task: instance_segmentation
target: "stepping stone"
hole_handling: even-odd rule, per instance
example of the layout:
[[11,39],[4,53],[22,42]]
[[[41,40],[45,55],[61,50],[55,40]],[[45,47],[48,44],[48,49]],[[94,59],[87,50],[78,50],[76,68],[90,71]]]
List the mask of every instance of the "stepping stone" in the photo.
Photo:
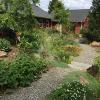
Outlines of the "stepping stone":
[[84,71],[91,67],[93,65],[83,63],[75,62],[70,63],[72,64],[68,64],[68,66],[74,69],[80,70],[84,70]]

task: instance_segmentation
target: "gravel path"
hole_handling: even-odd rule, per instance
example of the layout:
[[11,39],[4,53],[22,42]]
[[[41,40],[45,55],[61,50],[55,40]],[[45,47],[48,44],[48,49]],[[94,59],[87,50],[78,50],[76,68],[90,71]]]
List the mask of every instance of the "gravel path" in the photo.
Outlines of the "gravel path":
[[[32,83],[30,87],[22,88],[18,89],[13,91],[13,93],[7,95],[7,94],[4,95],[0,97],[0,100],[44,100],[44,97],[48,94],[54,89],[58,86],[59,83],[63,80],[64,76],[68,75],[70,72],[75,71],[77,70],[71,67],[69,68],[51,68],[47,73],[43,74],[41,78],[37,81]],[[77,65],[80,63],[85,64],[83,63],[88,64],[90,64],[90,66],[93,62],[93,60],[97,55],[95,51],[92,47],[89,46],[84,44],[80,44],[80,45],[82,48],[83,49],[79,57],[76,57],[74,60],[75,64],[74,62],[74,66],[76,66],[76,62],[80,62]]]
[[90,45],[84,44],[80,44],[80,46],[82,50],[80,53],[81,54],[77,57],[75,57],[71,64],[69,64],[70,67],[74,69],[82,70],[86,70],[91,67],[94,61],[94,60],[98,55],[98,54],[95,49],[96,48],[91,47]]
[[32,83],[30,87],[29,87],[18,89],[12,93],[7,95],[8,94],[6,94],[0,98],[0,100],[44,100],[43,98],[48,94],[54,89],[58,86],[59,83],[63,80],[65,75],[69,74],[70,72],[74,71],[73,69],[69,68],[51,68],[48,72],[42,75],[42,78],[37,81]]
[[92,47],[86,44],[80,44],[80,45],[82,49],[81,54],[80,52],[80,56],[74,58],[74,62],[78,62],[92,65],[94,60],[94,57],[95,59],[98,55],[95,49]]

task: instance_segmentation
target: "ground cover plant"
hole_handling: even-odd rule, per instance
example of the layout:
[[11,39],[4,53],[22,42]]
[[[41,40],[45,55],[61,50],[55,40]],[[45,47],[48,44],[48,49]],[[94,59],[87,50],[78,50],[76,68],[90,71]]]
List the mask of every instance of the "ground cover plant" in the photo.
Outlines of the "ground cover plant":
[[[65,77],[64,81],[56,88],[58,89],[56,89],[52,92],[51,93],[51,94],[46,97],[46,100],[85,100],[83,99],[88,100],[98,100],[99,96],[100,83],[95,80],[96,79],[92,77],[92,76],[85,72],[72,72],[74,73],[70,73],[69,75]],[[82,78],[83,76],[84,77],[83,79],[85,80],[82,80]]]
[[51,61],[50,64],[51,66],[64,68],[68,67],[68,64],[63,62],[55,61]]

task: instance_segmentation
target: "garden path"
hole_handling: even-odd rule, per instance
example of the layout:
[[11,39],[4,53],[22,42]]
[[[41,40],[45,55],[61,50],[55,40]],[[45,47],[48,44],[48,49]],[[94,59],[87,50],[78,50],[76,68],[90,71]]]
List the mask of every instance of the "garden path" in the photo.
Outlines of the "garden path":
[[74,61],[87,64],[93,64],[94,58],[98,56],[97,52],[96,52],[95,48],[94,48],[87,44],[80,44],[80,45],[82,49],[81,54],[80,52],[80,56],[76,57],[74,60]]
[[30,87],[22,88],[15,90],[8,90],[9,93],[9,91],[13,93],[10,94],[6,94],[2,96],[1,96],[0,100],[44,100],[44,97],[57,87],[60,82],[64,79],[64,76],[70,74],[68,73],[75,71],[71,68],[60,68],[54,67],[56,68],[52,68],[46,73],[44,73],[40,79],[32,83]]
[[94,61],[94,60],[98,55],[98,54],[95,49],[96,48],[94,48],[87,44],[80,44],[80,46],[82,49],[82,50],[79,56],[74,58],[73,62],[70,64],[68,65],[72,68],[78,69],[82,70],[85,70],[90,67],[91,67]]
[[[80,45],[82,49],[82,51],[79,57],[76,57],[72,63],[69,68],[60,68],[54,67],[56,68],[50,68],[50,70],[46,73],[44,73],[40,79],[32,83],[30,87],[22,88],[15,90],[16,89],[12,90],[10,91],[14,93],[6,94],[0,97],[0,100],[44,100],[44,97],[48,94],[54,89],[58,86],[58,84],[65,78],[63,77],[69,74],[69,73],[78,70],[76,69],[80,70],[78,69],[85,67],[89,67],[91,64],[92,66],[93,60],[97,55],[96,52],[93,48],[88,45],[84,44],[80,44]],[[9,93],[9,90],[8,91]]]

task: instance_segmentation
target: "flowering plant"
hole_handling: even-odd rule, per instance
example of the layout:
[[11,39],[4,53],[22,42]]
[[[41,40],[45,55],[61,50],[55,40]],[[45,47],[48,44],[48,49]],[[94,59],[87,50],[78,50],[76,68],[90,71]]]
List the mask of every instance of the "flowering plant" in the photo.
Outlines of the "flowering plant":
[[54,91],[53,91],[51,95],[52,95],[52,99],[50,100],[96,100],[95,95],[92,90],[93,89],[91,89],[86,85],[81,84],[81,83],[76,81],[72,81],[72,82],[65,84],[59,86],[61,87],[59,87]]

